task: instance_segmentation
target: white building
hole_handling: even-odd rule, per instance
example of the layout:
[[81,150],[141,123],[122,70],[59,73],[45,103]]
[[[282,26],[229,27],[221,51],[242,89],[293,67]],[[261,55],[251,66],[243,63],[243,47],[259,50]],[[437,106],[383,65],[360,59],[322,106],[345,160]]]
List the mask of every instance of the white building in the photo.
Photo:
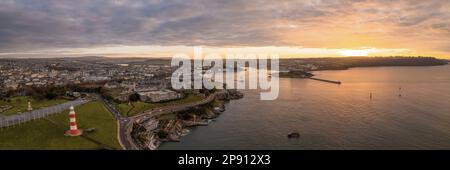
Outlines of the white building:
[[146,102],[161,102],[166,101],[179,99],[183,97],[184,96],[180,93],[175,92],[170,90],[162,90],[158,91],[142,92],[140,92],[138,93],[140,97],[140,100]]

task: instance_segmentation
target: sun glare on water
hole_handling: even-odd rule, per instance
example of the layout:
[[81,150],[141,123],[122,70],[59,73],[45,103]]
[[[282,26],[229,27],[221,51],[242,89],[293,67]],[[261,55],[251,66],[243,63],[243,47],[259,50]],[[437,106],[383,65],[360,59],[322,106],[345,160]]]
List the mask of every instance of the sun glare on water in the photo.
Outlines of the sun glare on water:
[[369,52],[365,50],[343,50],[339,52],[342,56],[348,56],[346,57],[355,56],[368,56],[368,54]]

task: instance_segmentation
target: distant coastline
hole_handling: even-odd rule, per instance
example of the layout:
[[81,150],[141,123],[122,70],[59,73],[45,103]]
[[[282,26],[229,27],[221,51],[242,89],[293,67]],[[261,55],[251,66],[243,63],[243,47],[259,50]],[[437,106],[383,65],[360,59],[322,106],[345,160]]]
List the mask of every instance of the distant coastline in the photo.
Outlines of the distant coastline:
[[447,65],[449,62],[449,60],[439,59],[432,57],[346,57],[342,58],[317,58],[295,59],[282,59],[280,62],[280,68],[284,71],[280,72],[280,77],[299,78],[309,78],[315,76],[309,72],[313,71],[336,70],[344,70],[357,67],[374,67],[397,66],[430,66]]
[[[387,57],[382,56],[378,57],[329,57],[307,58],[280,58],[280,77],[303,78],[309,78],[315,76],[309,72],[315,71],[332,70],[344,70],[357,67],[373,67],[396,66],[430,66],[447,65],[450,61],[450,59],[439,59],[434,57],[412,56],[395,56]],[[54,60],[71,62],[75,61],[88,62],[106,62],[112,64],[134,64],[151,63],[155,65],[168,66],[171,64],[171,59],[162,57],[115,57],[93,56],[81,56],[79,57],[70,57],[26,58],[4,58],[0,57],[0,61],[6,62],[9,61],[20,61],[24,60],[31,61],[47,61]]]

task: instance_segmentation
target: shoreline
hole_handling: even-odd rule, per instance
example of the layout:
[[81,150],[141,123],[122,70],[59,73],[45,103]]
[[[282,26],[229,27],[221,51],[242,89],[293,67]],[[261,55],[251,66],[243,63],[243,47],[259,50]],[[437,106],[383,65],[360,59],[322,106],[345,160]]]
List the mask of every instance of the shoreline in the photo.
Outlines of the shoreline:
[[336,71],[347,70],[355,68],[366,68],[383,67],[432,67],[441,66],[450,65],[450,61],[449,60],[446,64],[428,65],[388,65],[370,66],[354,66],[343,68],[333,68],[312,70],[309,72],[324,71]]
[[219,92],[216,99],[206,104],[200,106],[196,106],[185,111],[175,112],[163,115],[160,115],[136,122],[132,128],[131,136],[140,149],[151,150],[156,150],[164,142],[179,142],[183,136],[187,136],[190,132],[189,128],[199,126],[207,126],[225,111],[225,104],[227,101],[239,99],[243,97],[242,93],[236,90],[223,90],[223,92]]
[[282,78],[293,78],[310,79],[314,79],[315,76],[317,76],[313,74],[313,72],[330,71],[342,71],[357,68],[367,68],[386,67],[434,67],[450,65],[450,61],[445,64],[433,65],[390,65],[370,66],[354,66],[342,68],[333,68],[319,69],[306,71],[300,70],[290,70],[287,72],[280,72],[279,77]]

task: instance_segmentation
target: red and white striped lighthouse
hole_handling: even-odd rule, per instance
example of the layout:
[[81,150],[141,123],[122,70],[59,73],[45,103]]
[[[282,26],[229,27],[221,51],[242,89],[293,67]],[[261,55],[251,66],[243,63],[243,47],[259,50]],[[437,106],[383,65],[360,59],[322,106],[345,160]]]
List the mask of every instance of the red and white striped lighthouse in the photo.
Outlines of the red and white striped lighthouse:
[[76,121],[76,114],[74,110],[74,107],[72,106],[71,105],[69,115],[70,123],[69,121],[70,129],[71,130],[66,131],[65,134],[69,136],[78,136],[82,134],[82,131],[78,129]]

